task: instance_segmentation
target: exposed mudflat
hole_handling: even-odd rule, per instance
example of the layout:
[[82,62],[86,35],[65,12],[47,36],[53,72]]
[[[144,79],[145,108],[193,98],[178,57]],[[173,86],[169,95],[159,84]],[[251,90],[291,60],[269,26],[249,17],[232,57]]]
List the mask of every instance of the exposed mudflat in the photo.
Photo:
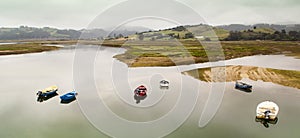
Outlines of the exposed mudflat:
[[196,70],[192,70],[184,72],[182,73],[184,74],[192,76],[202,81],[211,82],[224,82],[224,81],[228,82],[242,80],[243,78],[247,78],[256,81],[260,80],[264,82],[271,82],[285,86],[293,87],[296,88],[300,89],[300,71],[287,70],[283,70],[267,68],[258,67],[250,66],[244,66],[236,65],[234,66],[218,67],[198,69],[198,72],[193,72]]

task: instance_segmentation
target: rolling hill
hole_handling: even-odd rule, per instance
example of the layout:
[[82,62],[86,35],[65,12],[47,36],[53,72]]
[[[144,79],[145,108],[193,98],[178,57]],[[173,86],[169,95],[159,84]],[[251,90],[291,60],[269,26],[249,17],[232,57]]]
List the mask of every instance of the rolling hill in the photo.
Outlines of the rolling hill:
[[21,26],[18,28],[6,28],[4,27],[0,28],[0,40],[13,40],[34,39],[45,39],[49,40],[64,39],[101,39],[109,37],[124,36],[126,36],[134,34],[139,31],[144,30],[148,30],[148,28],[136,27],[132,26],[119,28],[115,30],[111,31],[113,29],[106,29],[108,30],[100,29],[83,29],[79,30],[69,29],[59,29],[47,27],[39,28],[33,27]]
[[225,40],[229,35],[231,31],[236,32],[241,32],[246,35],[250,35],[252,36],[264,34],[273,34],[277,31],[282,32],[280,31],[285,30],[286,32],[293,31],[300,31],[300,25],[294,24],[296,25],[285,25],[263,24],[247,25],[235,24],[219,26],[212,26],[204,24],[201,24],[197,25],[190,25],[180,26],[172,28],[162,30],[154,31],[142,32],[134,35],[128,36],[133,39],[153,40],[157,40],[162,39],[160,40],[172,39],[176,38],[177,39],[190,39],[195,37],[201,40]]
[[[123,27],[118,29],[111,32],[112,29],[105,30],[103,29],[84,29],[80,30],[66,29],[59,29],[47,27],[41,28],[22,26],[18,28],[0,28],[0,40],[11,40],[34,39],[45,39],[49,40],[70,39],[105,39],[109,38],[113,39],[126,37],[126,38],[134,40],[138,39],[143,40],[158,40],[181,39],[191,39],[196,38],[207,41],[214,40],[225,40],[229,35],[231,31],[237,32],[241,32],[247,35],[251,35],[272,34],[278,31],[286,30],[286,32],[293,31],[300,31],[300,24],[290,25],[259,24],[252,25],[232,24],[230,25],[214,26],[203,24],[196,25],[192,25],[178,26],[177,27],[160,30],[151,30],[147,28],[143,27]],[[250,32],[247,34],[245,33]]]

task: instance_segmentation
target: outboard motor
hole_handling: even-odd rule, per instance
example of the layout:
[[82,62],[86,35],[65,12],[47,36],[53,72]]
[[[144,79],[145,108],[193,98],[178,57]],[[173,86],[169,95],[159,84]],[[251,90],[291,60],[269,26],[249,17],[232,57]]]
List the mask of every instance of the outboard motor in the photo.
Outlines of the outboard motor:
[[269,119],[269,115],[271,112],[272,111],[268,110],[264,112],[265,115],[265,119]]
[[38,95],[39,95],[43,92],[39,91],[35,94]]

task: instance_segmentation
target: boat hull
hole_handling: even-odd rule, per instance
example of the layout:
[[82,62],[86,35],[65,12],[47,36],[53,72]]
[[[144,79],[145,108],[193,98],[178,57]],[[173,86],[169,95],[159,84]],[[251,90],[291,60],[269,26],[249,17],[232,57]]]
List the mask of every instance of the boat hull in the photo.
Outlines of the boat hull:
[[236,82],[235,87],[237,89],[248,92],[252,92],[252,86],[248,84],[240,82]]
[[160,84],[161,87],[169,87],[169,84]]
[[47,100],[52,98],[58,95],[57,93],[58,89],[54,89],[45,91],[44,90],[42,91],[38,91],[37,96],[37,101],[40,102],[47,101]]
[[74,91],[72,92],[70,92],[64,95],[60,96],[61,102],[62,103],[69,103],[75,100],[76,100],[76,95],[78,94]]
[[141,96],[142,97],[147,95],[147,91],[146,87],[145,87],[142,85],[138,87],[134,90],[134,94],[137,96]]
[[160,81],[160,87],[169,87],[169,82],[165,80],[161,80],[163,81]]

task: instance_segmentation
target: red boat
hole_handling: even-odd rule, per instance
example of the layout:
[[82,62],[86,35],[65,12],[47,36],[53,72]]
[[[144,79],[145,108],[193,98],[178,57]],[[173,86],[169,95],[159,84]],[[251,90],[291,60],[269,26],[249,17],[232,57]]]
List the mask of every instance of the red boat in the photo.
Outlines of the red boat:
[[147,90],[145,86],[141,85],[134,90],[135,95],[140,96],[146,96],[147,94],[146,95],[147,91]]

